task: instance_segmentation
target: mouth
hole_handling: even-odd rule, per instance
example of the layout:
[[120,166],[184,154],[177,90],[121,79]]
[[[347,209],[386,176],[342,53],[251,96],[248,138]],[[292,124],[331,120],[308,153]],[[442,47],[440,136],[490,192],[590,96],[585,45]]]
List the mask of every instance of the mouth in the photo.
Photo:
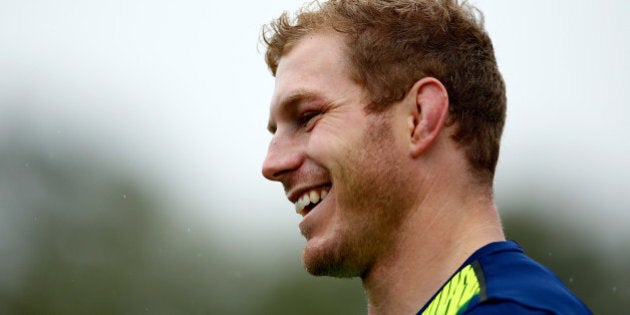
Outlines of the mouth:
[[296,213],[305,216],[319,204],[327,197],[330,191],[331,187],[330,185],[326,185],[320,187],[311,189],[304,192],[295,203]]

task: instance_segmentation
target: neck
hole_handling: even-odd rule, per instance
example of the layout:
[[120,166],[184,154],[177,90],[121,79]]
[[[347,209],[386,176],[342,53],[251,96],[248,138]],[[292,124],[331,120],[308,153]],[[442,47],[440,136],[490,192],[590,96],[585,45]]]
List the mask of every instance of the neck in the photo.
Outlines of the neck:
[[368,299],[368,313],[372,315],[383,314],[414,314],[420,310],[470,255],[480,248],[492,242],[504,240],[501,224],[490,193],[474,199],[450,195],[440,199],[431,194],[415,210],[410,212],[399,233],[400,237],[394,241],[391,251],[379,258],[362,278]]

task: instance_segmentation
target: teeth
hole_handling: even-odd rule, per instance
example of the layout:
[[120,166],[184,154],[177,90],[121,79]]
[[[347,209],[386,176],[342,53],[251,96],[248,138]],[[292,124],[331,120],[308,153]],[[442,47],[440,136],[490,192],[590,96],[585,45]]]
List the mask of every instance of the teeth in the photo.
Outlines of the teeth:
[[307,206],[310,202],[309,195],[304,195],[300,198],[299,202],[302,209],[303,208]]
[[300,214],[305,215],[304,210],[309,204],[315,205],[321,201],[326,197],[328,193],[328,189],[323,189],[319,190],[312,190],[304,193],[295,204],[296,213]]
[[319,194],[318,192],[313,190],[313,191],[310,192],[309,197],[311,203],[315,204],[319,202],[320,198]]

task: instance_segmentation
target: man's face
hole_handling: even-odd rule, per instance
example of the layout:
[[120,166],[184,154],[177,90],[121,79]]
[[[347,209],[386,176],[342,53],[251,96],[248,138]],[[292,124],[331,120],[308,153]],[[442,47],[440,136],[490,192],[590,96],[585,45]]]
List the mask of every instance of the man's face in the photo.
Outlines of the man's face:
[[405,182],[406,176],[401,158],[406,155],[405,143],[400,136],[404,129],[395,124],[395,109],[377,114],[367,114],[364,109],[369,100],[364,89],[352,80],[348,72],[342,37],[338,35],[317,33],[306,36],[281,58],[276,75],[276,86],[271,105],[269,128],[274,134],[263,167],[263,175],[269,179],[282,182],[289,200],[296,204],[296,211],[304,217],[299,227],[307,242],[303,254],[303,263],[309,272],[316,275],[349,276],[362,276],[379,256],[386,254],[401,220],[409,207],[411,194]]

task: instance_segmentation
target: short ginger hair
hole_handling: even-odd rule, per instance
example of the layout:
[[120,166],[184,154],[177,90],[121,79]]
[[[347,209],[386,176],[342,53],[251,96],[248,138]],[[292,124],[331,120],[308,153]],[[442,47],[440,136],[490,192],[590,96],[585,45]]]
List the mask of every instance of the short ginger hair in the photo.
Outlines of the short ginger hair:
[[274,76],[281,58],[307,34],[324,31],[335,31],[343,35],[346,42],[349,65],[352,78],[367,90],[371,100],[366,109],[373,112],[385,111],[390,105],[403,99],[413,84],[424,77],[435,77],[446,87],[449,99],[449,119],[447,123],[456,127],[451,138],[464,148],[465,155],[473,171],[483,183],[492,183],[499,154],[500,140],[505,120],[506,106],[505,85],[497,65],[491,40],[484,29],[482,13],[468,3],[455,0],[331,0],[321,3],[316,1],[306,5],[292,18],[285,12],[278,18],[263,27],[262,38],[267,47],[265,58],[268,66]]

